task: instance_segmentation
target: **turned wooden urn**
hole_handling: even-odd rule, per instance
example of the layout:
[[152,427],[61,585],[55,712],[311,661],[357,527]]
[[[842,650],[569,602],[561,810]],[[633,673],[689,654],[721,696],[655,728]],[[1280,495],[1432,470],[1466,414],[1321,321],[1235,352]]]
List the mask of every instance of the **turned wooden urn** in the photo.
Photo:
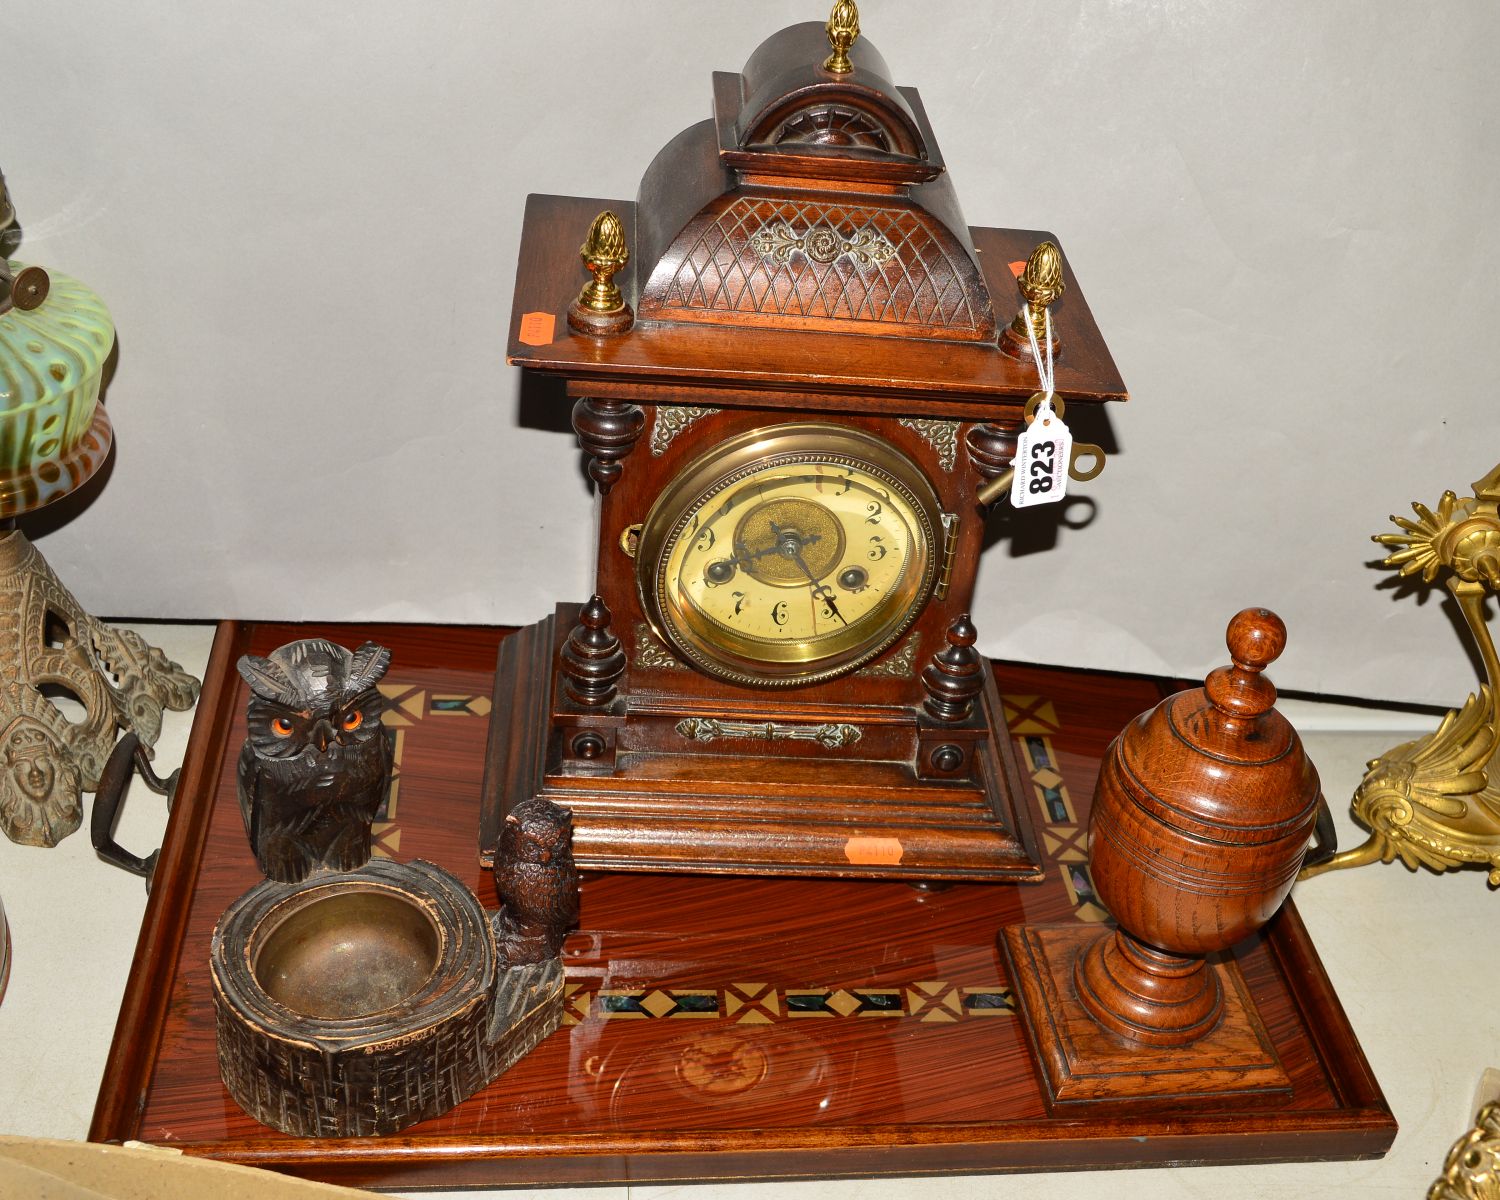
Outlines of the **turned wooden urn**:
[[1089,870],[1094,889],[1119,926],[1114,931],[1080,923],[1009,926],[1002,936],[1021,1018],[1035,1049],[1048,1107],[1053,1113],[1185,1105],[1234,1095],[1241,1106],[1289,1102],[1293,1087],[1232,948],[1274,916],[1293,884],[1314,830],[1320,802],[1318,778],[1290,724],[1274,709],[1275,689],[1262,673],[1285,646],[1285,626],[1272,612],[1248,608],[1232,618],[1226,636],[1233,664],[1211,672],[1202,688],[1179,692],[1133,720],[1109,746],[1095,792],[1089,830]]
[[1097,893],[1121,928],[1094,943],[1074,966],[1078,1000],[1099,1023],[1119,1034],[1150,1045],[1180,1045],[1195,1040],[1219,1022],[1224,1000],[1218,975],[1205,967],[1204,956],[1228,948],[1260,928],[1276,912],[1294,883],[1312,833],[1319,797],[1319,779],[1290,723],[1273,707],[1277,691],[1262,672],[1283,650],[1287,633],[1279,617],[1265,609],[1246,609],[1231,619],[1226,637],[1233,665],[1212,671],[1202,688],[1180,692],[1133,720],[1108,748],[1095,795],[1089,832],[1090,872]]

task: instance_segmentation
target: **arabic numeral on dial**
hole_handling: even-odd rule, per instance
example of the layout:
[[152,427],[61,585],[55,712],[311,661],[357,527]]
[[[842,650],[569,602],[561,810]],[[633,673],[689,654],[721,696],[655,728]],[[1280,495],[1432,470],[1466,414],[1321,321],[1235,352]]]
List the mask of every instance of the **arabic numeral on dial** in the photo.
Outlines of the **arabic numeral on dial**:
[[821,617],[826,620],[832,620],[837,615],[831,605],[826,602],[822,605]]
[[869,540],[871,545],[866,557],[872,560],[877,561],[884,558],[888,552],[887,548],[883,543],[883,538],[878,535],[872,535]]
[[881,503],[872,501],[865,507],[868,514],[865,519],[865,523],[874,524],[879,524],[883,510]]
[[731,617],[738,617],[748,602],[748,598],[744,592],[736,591],[731,594],[735,601]]
[[781,601],[775,605],[771,611],[771,616],[774,623],[779,627],[784,626],[788,619],[788,609],[787,602]]
[[716,540],[715,534],[712,528],[706,528],[696,542],[694,548],[699,552],[706,552],[712,549]]

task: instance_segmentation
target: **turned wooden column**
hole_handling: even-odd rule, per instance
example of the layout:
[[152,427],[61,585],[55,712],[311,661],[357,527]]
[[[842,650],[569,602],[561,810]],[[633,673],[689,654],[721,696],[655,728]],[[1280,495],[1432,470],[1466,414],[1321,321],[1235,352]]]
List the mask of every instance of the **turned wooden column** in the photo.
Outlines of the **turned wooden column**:
[[576,402],[572,414],[572,423],[580,446],[590,457],[588,471],[602,495],[607,493],[623,472],[622,460],[630,454],[644,429],[645,415],[640,407],[625,401],[584,397]]
[[995,479],[1010,468],[1016,452],[1018,436],[1024,424],[1019,408],[1013,421],[992,420],[973,425],[966,434],[965,441],[974,468],[986,481]]
[[948,645],[934,654],[921,679],[927,696],[923,706],[930,716],[946,722],[964,721],[972,711],[974,702],[983,689],[984,660],[973,648],[977,637],[977,631],[966,612],[951,624],[946,635]]
[[620,642],[610,628],[611,612],[596,593],[581,610],[579,620],[561,649],[559,666],[568,698],[577,703],[591,708],[606,706],[614,700],[616,693],[615,685],[626,669],[627,659]]

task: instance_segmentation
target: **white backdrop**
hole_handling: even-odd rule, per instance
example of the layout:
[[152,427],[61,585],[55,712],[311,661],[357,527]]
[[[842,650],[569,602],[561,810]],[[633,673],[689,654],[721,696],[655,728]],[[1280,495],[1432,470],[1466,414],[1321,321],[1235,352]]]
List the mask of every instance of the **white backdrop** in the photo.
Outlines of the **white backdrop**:
[[[819,0],[496,3],[491,0],[386,0],[376,3],[7,0],[1,161],[26,235],[18,256],[83,277],[105,297],[119,326],[120,362],[108,398],[119,442],[111,476],[81,513],[37,524],[38,543],[84,604],[101,615],[527,622],[589,589],[589,508],[571,435],[520,423],[518,374],[502,363],[522,207],[528,190],[628,198],[658,146],[709,111],[711,70],[737,70],[762,38],[788,23],[827,16]],[[1368,538],[1411,501],[1466,487],[1500,460],[1500,417],[1490,379],[1499,363],[1500,76],[1492,69],[1500,12],[1492,0],[1010,0],[1003,4],[865,0],[862,25],[901,82],[920,88],[970,223],[1056,231],[1134,397],[1108,414],[1119,452],[1083,494],[1094,506],[1086,527],[1002,537],[985,553],[976,608],[982,649],[995,656],[1194,676],[1221,659],[1226,618],[1252,602],[1279,610],[1292,638],[1273,675],[1284,688],[1457,703],[1474,674],[1437,595],[1392,595]]]

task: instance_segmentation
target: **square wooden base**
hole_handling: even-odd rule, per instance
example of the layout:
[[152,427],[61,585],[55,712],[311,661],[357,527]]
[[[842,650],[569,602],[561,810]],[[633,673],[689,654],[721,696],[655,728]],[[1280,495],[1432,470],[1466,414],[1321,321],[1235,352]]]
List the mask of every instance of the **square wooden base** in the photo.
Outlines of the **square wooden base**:
[[1238,1105],[1280,1103],[1290,1098],[1293,1088],[1251,999],[1242,974],[1232,959],[1210,964],[1224,990],[1224,1014],[1213,1030],[1188,1046],[1159,1048],[1129,1041],[1099,1026],[1078,1001],[1073,980],[1074,964],[1093,942],[1109,930],[1072,925],[1014,926],[1005,929],[1002,941],[1008,957],[1019,1009],[1031,1038],[1049,1107],[1054,1111],[1101,1107],[1181,1106],[1184,1102],[1233,1100]]

